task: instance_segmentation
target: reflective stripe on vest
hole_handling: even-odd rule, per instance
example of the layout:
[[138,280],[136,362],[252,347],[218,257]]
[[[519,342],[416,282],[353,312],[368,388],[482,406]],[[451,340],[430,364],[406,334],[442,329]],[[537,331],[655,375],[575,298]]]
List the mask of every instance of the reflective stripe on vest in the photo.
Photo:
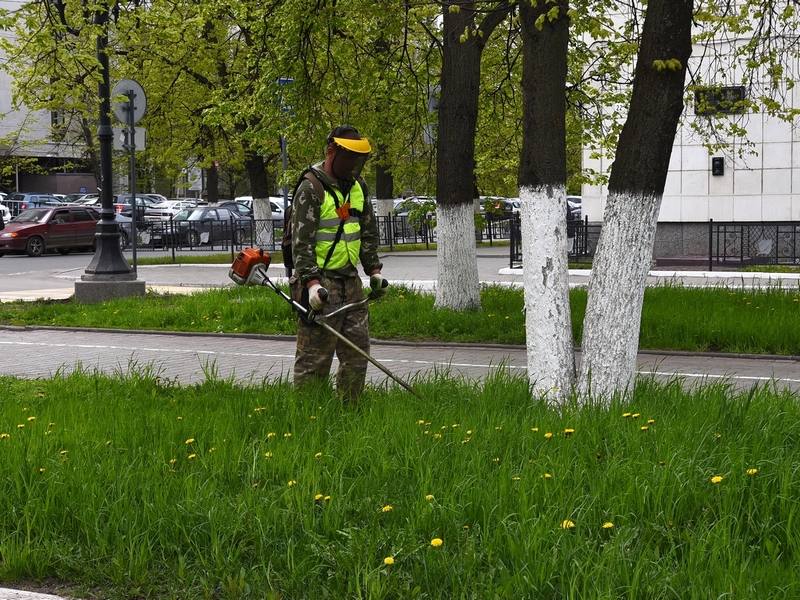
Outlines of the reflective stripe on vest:
[[349,196],[351,211],[349,219],[345,222],[343,232],[339,241],[336,245],[327,266],[325,260],[335,239],[341,221],[336,212],[336,205],[330,191],[335,191],[340,207],[343,203],[342,193],[338,190],[326,189],[324,200],[320,208],[320,218],[319,225],[316,235],[316,249],[317,263],[319,267],[332,270],[342,268],[349,262],[357,268],[360,252],[360,241],[361,235],[359,215],[363,209],[364,203],[363,191],[360,184],[356,183],[352,186]]

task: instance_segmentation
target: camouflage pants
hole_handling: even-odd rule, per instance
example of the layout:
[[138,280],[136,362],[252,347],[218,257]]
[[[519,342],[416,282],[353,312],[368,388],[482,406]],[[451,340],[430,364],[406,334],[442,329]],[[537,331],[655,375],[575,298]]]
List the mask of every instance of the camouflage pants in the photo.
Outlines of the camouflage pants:
[[[309,382],[329,378],[334,353],[339,362],[336,378],[336,387],[339,394],[346,400],[356,400],[363,390],[365,382],[368,360],[358,353],[321,326],[308,324],[298,316],[298,328],[296,354],[294,369],[294,386],[299,387]],[[370,352],[369,323],[369,311],[366,304],[324,321],[366,353]],[[359,276],[344,279],[321,278],[320,284],[329,291],[329,298],[322,314],[327,314],[346,304],[364,300],[363,286]],[[299,298],[301,289],[299,281],[292,281],[292,298]]]

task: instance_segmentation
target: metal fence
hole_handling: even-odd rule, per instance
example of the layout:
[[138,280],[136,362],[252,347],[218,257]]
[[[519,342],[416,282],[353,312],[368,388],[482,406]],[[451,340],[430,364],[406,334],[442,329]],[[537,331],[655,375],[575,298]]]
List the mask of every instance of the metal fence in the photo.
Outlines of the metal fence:
[[[571,220],[567,222],[567,238],[573,240],[572,246],[568,250],[568,257],[577,261],[593,258],[600,235],[601,224],[589,224],[588,217],[583,220]],[[522,265],[523,259],[521,232],[521,221],[518,214],[511,222],[510,265],[511,269]]]
[[[437,240],[437,228],[433,219],[423,217],[417,220],[410,220],[407,215],[397,215],[389,214],[385,216],[377,216],[379,232],[380,245],[391,250],[397,245],[412,244],[424,244],[427,248]],[[475,229],[476,242],[487,242],[491,245],[494,241],[503,240],[510,240],[513,216],[491,213],[483,215],[483,226]]]
[[709,252],[709,270],[713,270],[714,265],[739,266],[753,265],[800,264],[800,222],[771,222],[716,223],[709,219]]

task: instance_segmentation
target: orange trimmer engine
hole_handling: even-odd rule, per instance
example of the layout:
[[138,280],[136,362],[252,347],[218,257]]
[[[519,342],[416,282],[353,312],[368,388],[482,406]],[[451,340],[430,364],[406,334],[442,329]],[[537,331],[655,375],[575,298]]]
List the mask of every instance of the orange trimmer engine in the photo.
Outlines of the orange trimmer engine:
[[271,260],[271,256],[260,248],[246,248],[239,252],[231,266],[229,273],[229,277],[238,284],[245,286],[252,270],[256,265],[263,264],[265,269],[269,267]]

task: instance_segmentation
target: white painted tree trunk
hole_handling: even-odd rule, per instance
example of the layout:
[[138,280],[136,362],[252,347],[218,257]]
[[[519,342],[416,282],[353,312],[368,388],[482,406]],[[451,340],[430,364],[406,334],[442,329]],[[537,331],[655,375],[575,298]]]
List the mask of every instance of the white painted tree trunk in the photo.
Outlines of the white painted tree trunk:
[[642,306],[647,276],[651,264],[656,227],[662,195],[624,193],[609,195],[604,217],[601,235],[595,255],[589,283],[588,302],[584,323],[580,367],[579,391],[585,400],[592,398],[604,403],[609,403],[613,394],[630,394],[634,388]]
[[575,366],[570,313],[566,221],[566,188],[522,186],[520,190],[522,243],[524,262],[523,276],[526,317],[526,339],[528,375],[535,393],[546,397],[555,404],[563,404],[569,399],[575,382]]
[[458,311],[481,309],[480,296],[480,286],[478,274],[473,203],[450,205],[438,205],[436,214],[437,226],[437,282],[435,308],[448,308]]
[[272,212],[269,198],[253,198],[253,218],[255,219],[256,237],[256,246],[266,249],[273,250],[273,245],[274,233],[272,221]]

